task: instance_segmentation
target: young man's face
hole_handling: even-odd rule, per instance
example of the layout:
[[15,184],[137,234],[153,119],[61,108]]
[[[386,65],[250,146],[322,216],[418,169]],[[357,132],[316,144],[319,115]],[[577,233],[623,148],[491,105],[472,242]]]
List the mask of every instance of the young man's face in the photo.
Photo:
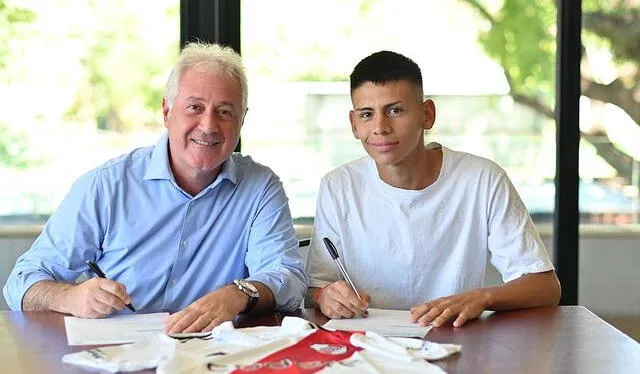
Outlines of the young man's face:
[[377,85],[371,82],[367,82],[350,93],[354,110],[350,111],[350,120],[354,136],[361,141],[365,149],[378,165],[400,165],[414,153],[424,147],[424,130],[432,127],[435,120],[435,107],[431,100],[424,101],[415,85],[405,80],[399,80]]
[[222,165],[234,150],[238,142],[244,115],[242,108],[242,97],[240,85],[235,79],[222,76],[196,67],[187,69],[181,77],[177,95],[170,110],[168,101],[163,101],[164,122],[169,134],[170,161],[173,173],[183,179],[209,174],[216,176]]

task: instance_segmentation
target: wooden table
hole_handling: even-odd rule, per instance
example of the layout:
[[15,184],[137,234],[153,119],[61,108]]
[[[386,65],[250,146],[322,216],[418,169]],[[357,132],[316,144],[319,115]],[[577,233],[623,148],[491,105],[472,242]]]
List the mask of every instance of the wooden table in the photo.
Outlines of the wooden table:
[[[462,344],[462,352],[436,363],[449,373],[640,373],[640,345],[596,316],[585,308],[577,307],[538,308],[520,311],[489,314],[460,328],[447,327],[435,328],[428,334],[428,339],[437,342]],[[61,358],[64,354],[88,349],[88,346],[67,346],[63,315],[50,312],[0,312],[0,373],[87,373],[82,368],[62,363]],[[239,326],[278,325],[284,316],[277,314],[237,321]],[[324,323],[327,319],[311,309],[297,314],[318,323]]]

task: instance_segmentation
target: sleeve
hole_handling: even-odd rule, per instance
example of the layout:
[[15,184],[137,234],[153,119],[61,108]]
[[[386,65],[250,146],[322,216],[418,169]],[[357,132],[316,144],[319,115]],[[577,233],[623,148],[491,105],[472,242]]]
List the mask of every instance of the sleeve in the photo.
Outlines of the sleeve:
[[95,171],[81,177],[75,181],[70,191],[45,225],[42,232],[36,239],[30,249],[18,258],[15,266],[8,278],[3,290],[7,303],[12,310],[21,311],[23,298],[27,290],[38,281],[47,280],[71,283],[76,281],[87,268],[84,260],[97,258],[100,250],[103,236],[103,225],[101,219],[101,211]]
[[504,171],[500,170],[498,175],[489,200],[488,232],[488,247],[491,254],[490,261],[501,274],[505,283],[518,278],[524,274],[544,272],[554,269],[543,243],[524,204]]
[[257,215],[252,224],[250,231],[247,255],[245,261],[249,274],[248,280],[258,281],[268,286],[274,295],[277,310],[292,311],[300,308],[307,286],[307,281],[293,225],[287,197],[279,178],[273,174],[270,178],[261,200]]
[[327,236],[337,247],[339,251],[343,246],[340,239],[339,231],[336,227],[339,221],[336,213],[335,204],[330,192],[327,177],[322,179],[319,189],[311,241],[307,255],[306,264],[306,271],[309,277],[309,287],[322,287],[328,284],[342,279],[338,273],[332,259],[324,245],[322,238]]

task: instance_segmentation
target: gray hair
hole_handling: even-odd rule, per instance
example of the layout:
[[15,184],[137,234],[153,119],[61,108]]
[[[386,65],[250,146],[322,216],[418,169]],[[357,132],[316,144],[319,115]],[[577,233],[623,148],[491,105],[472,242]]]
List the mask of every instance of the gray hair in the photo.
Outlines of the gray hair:
[[187,44],[181,51],[178,61],[171,71],[166,84],[164,96],[168,103],[170,109],[173,107],[174,101],[177,95],[181,77],[188,68],[199,67],[211,72],[222,74],[223,76],[235,78],[240,83],[242,99],[242,113],[246,112],[248,99],[248,88],[246,74],[239,54],[229,47],[206,43],[198,42]]

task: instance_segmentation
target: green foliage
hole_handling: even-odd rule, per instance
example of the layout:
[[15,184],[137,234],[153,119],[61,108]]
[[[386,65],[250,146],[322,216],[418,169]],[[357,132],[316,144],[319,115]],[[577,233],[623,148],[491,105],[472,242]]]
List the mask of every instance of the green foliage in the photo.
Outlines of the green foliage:
[[4,125],[0,123],[0,167],[4,167],[16,169],[25,169],[40,163],[36,160],[29,159],[28,150],[29,145],[26,135],[13,131]]
[[[489,22],[491,28],[479,34],[479,41],[486,53],[501,64],[509,81],[513,93],[534,98],[552,108],[555,89],[556,20],[557,10],[554,0],[523,1],[519,0],[504,0],[499,10],[493,13],[489,11],[489,1],[475,0],[461,0],[477,10],[481,16]],[[623,0],[619,1],[583,0],[583,12],[603,12],[607,14],[624,15],[634,8],[632,2]],[[589,44],[611,48],[610,41],[596,36],[590,33],[583,32],[583,41]]]
[[[554,96],[555,32],[555,21],[556,11],[554,1],[550,0],[529,1],[513,0],[505,0],[500,9],[493,15],[486,14],[491,25],[490,29],[480,34],[479,41],[486,53],[501,63],[513,92],[536,97],[549,105],[553,104]],[[464,0],[477,8],[486,9],[480,1]]]
[[0,0],[0,69],[4,68],[6,63],[3,58],[3,56],[7,56],[9,51],[9,41],[18,34],[20,25],[32,22],[35,18],[35,14],[28,10],[8,5],[5,0]]
[[[144,19],[125,6],[123,2],[113,2],[108,12],[102,11],[96,4],[94,11],[103,26],[89,32],[83,36],[86,50],[85,55],[81,62],[85,69],[86,83],[78,91],[73,104],[66,113],[67,119],[80,121],[95,120],[97,128],[106,130],[125,131],[158,125],[157,116],[160,111],[161,103],[164,92],[164,83],[173,58],[178,52],[177,32],[173,40],[167,40],[163,49],[151,49],[148,41],[141,36]],[[174,17],[176,7],[169,7],[162,12],[162,17]]]
[[[0,0],[0,71],[6,67],[5,57],[9,55],[9,41],[19,33],[19,27],[24,24],[31,22],[35,19],[35,14],[27,10],[8,5],[5,0]],[[28,159],[27,154],[28,144],[26,135],[14,132],[0,122],[0,167],[19,168],[27,168],[36,162]]]

